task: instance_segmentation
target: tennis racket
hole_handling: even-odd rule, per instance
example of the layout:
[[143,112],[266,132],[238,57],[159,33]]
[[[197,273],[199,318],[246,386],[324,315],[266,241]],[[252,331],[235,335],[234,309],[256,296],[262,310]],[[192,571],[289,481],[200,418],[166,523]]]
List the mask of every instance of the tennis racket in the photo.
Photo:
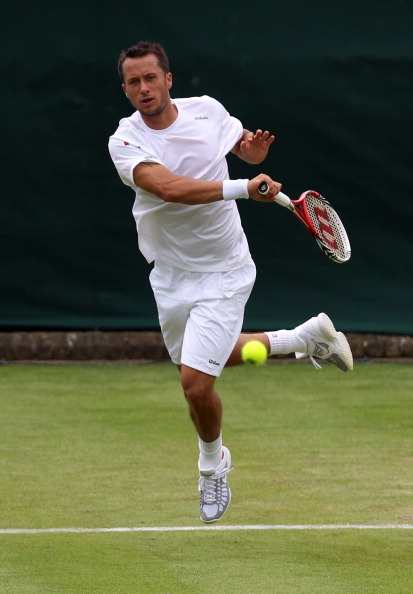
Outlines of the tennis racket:
[[[338,215],[331,205],[325,198],[315,191],[310,190],[301,194],[300,198],[296,200],[291,200],[286,194],[279,192],[275,198],[275,202],[289,209],[298,219],[302,223],[324,253],[332,260],[337,263],[343,263],[348,261],[351,256],[351,249],[349,240],[345,229]],[[258,188],[259,193],[265,195],[269,191],[268,183],[264,182]]]

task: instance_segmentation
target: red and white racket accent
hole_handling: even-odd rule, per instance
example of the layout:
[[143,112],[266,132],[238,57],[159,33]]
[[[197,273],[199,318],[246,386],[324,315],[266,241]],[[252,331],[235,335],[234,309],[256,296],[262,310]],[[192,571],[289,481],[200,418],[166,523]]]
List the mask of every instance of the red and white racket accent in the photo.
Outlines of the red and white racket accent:
[[[275,202],[289,209],[305,227],[325,254],[336,263],[343,263],[348,261],[351,256],[351,249],[349,240],[345,229],[338,215],[329,202],[317,192],[311,190],[303,192],[298,200],[291,200],[286,194],[279,192],[275,198]],[[259,187],[258,191],[264,195],[269,191],[267,182],[263,182]]]

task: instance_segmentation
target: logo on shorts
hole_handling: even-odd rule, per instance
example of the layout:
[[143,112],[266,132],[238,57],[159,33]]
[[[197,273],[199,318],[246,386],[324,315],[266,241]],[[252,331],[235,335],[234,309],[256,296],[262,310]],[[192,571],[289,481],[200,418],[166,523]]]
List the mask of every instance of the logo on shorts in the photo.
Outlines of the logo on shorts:
[[215,360],[209,359],[209,363],[217,366],[220,366],[220,363],[216,362]]

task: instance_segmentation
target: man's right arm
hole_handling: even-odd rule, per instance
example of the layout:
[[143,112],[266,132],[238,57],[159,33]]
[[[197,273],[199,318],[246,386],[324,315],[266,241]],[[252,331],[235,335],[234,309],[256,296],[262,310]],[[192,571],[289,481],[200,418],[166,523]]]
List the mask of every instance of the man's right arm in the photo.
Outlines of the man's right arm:
[[[146,161],[135,166],[133,173],[133,177],[135,185],[157,196],[166,202],[171,202],[191,205],[212,203],[223,199],[223,181],[211,181],[176,175],[170,172],[165,166],[158,163]],[[249,197],[262,202],[272,202],[282,186],[264,174],[260,175],[248,181],[247,186]],[[258,191],[258,186],[264,182],[268,183],[270,190],[267,195],[263,196]],[[237,183],[237,180],[232,180],[228,183]]]
[[157,196],[166,202],[173,202],[185,204],[204,204],[222,200],[222,182],[216,181],[199,180],[192,178],[173,174],[164,166],[158,163],[150,162],[146,161],[137,165],[133,171],[133,177],[135,185]]

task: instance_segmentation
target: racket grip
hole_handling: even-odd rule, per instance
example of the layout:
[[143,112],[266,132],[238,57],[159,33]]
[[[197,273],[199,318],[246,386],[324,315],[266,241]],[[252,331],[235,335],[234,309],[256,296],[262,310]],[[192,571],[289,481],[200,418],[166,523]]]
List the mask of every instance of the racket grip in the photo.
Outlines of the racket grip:
[[[291,202],[290,198],[285,194],[283,192],[279,192],[275,197],[275,201],[279,204],[285,207],[292,209],[294,209]],[[258,188],[258,192],[263,195],[267,194],[269,190],[269,185],[265,182],[263,182]]]
[[291,200],[287,195],[282,192],[280,192],[275,196],[275,201],[282,206],[289,208],[289,209],[294,210],[294,206],[292,204]]

